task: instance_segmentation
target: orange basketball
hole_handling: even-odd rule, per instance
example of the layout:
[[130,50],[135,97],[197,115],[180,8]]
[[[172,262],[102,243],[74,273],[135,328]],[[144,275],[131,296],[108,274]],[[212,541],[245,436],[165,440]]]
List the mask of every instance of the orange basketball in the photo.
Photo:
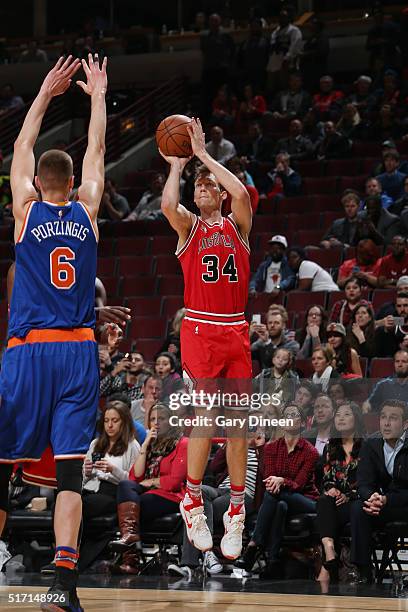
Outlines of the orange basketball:
[[191,122],[191,118],[183,115],[172,115],[162,120],[156,131],[156,138],[157,146],[165,156],[190,157],[192,154],[191,142],[190,137],[187,131],[187,125]]

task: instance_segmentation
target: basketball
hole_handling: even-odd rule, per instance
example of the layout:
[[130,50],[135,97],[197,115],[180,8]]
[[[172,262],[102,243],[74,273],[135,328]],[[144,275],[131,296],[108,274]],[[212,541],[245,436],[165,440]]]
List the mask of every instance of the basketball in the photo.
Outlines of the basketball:
[[187,125],[191,122],[191,118],[183,115],[172,115],[162,120],[156,131],[156,139],[157,145],[161,152],[166,156],[189,157],[192,155],[192,151],[190,137],[187,131]]

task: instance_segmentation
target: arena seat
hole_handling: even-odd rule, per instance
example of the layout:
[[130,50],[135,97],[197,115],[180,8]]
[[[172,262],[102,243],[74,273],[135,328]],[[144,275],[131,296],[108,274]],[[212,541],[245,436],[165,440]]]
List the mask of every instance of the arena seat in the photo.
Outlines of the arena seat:
[[326,302],[327,296],[327,292],[325,291],[308,292],[304,291],[293,291],[288,293],[286,303],[286,309],[289,311],[304,311],[310,306],[314,304],[321,305],[324,309]]
[[255,297],[249,297],[247,305],[247,311],[250,316],[253,314],[261,314],[263,318],[271,304],[283,304],[284,297],[282,293],[277,294],[279,295],[274,296],[268,293],[262,293]]
[[376,311],[384,304],[388,302],[394,302],[396,297],[397,293],[396,289],[374,289],[372,296],[372,304],[375,311]]
[[305,228],[319,228],[321,224],[320,213],[308,212],[305,211],[301,214],[292,214],[288,215],[287,220],[288,233],[291,232],[295,232],[301,230]]
[[364,158],[369,157],[379,159],[381,159],[381,146],[379,142],[354,141],[353,146],[353,156],[358,157]]
[[381,358],[375,357],[371,360],[370,369],[370,377],[375,379],[384,378],[391,376],[394,372],[394,363],[392,358]]
[[321,225],[322,227],[325,231],[329,229],[332,224],[335,220],[339,219],[340,211],[326,211],[322,213],[321,214]]
[[305,178],[303,182],[303,189],[304,193],[308,195],[323,194],[335,194],[337,186],[337,177],[325,177],[315,178]]
[[132,316],[155,315],[160,317],[161,311],[161,306],[162,300],[161,296],[144,296],[142,297],[126,298],[125,302],[125,306],[131,309]]
[[280,201],[278,206],[280,212],[287,214],[301,214],[310,212],[314,210],[314,201],[312,197],[308,196],[299,196],[291,198],[284,198]]
[[307,258],[312,261],[318,264],[322,267],[326,269],[339,267],[341,265],[342,259],[343,254],[342,249],[307,249]]
[[142,236],[144,237],[122,238],[118,238],[116,248],[116,254],[120,256],[126,256],[147,255],[149,252],[151,241],[152,239],[148,236]]
[[140,276],[149,275],[152,273],[152,268],[153,260],[151,256],[146,255],[136,256],[123,256],[118,258],[118,272],[119,276],[131,276],[142,275]]
[[109,238],[102,238],[99,240],[98,247],[98,257],[109,257],[113,255],[114,247],[114,243],[113,239]]
[[313,370],[310,359],[296,359],[295,364],[295,368],[298,372],[300,378],[310,378],[313,374]]
[[133,297],[145,295],[153,295],[156,291],[156,278],[152,276],[132,276],[134,277],[127,276],[122,279],[121,286],[121,295],[128,297]]
[[364,175],[354,176],[344,176],[340,177],[339,182],[339,190],[341,194],[345,189],[351,189],[355,190],[359,192],[364,192],[365,182],[368,176]]
[[312,229],[308,230],[302,229],[295,233],[293,237],[292,244],[299,246],[304,247],[311,245],[319,245],[321,240],[323,236],[323,229]]
[[162,298],[162,312],[163,316],[172,318],[178,310],[184,306],[184,296],[174,296],[168,295]]
[[153,236],[153,242],[151,252],[154,256],[155,255],[161,254],[166,255],[174,254],[176,252],[178,239],[175,234],[170,236]]
[[300,161],[295,164],[295,161],[293,164],[298,172],[303,177],[319,177],[323,176],[324,167],[325,165],[323,161],[317,160],[303,160],[305,161]]
[[181,266],[177,258],[173,255],[156,255],[154,258],[154,266],[155,274],[161,275],[170,274],[181,274],[182,270]]
[[144,338],[137,338],[135,345],[135,350],[142,352],[147,362],[152,362],[155,356],[160,350],[163,344],[163,340]]
[[334,211],[337,213],[339,218],[342,216],[342,211],[338,196],[334,193],[331,195],[319,194],[315,194],[312,198],[313,205],[312,206],[313,210],[321,212]]
[[103,284],[105,288],[108,298],[111,297],[119,295],[120,281],[117,276],[114,276],[110,277],[104,277],[103,280]]
[[[117,263],[115,257],[99,257],[97,261],[97,276],[102,278],[106,276],[115,276],[117,272],[116,267]],[[1,270],[1,264],[0,266],[0,272]]]
[[171,295],[182,295],[184,292],[184,281],[182,275],[168,275],[164,276],[158,276],[159,284],[159,292],[162,296]]
[[167,319],[155,316],[147,317],[143,317],[133,316],[130,325],[130,329],[131,337],[140,338],[159,338],[161,339],[165,337],[167,329]]
[[328,176],[335,176],[339,177],[346,176],[352,176],[356,175],[361,171],[361,167],[360,160],[356,159],[340,159],[336,160],[331,160],[327,161],[325,170],[326,170],[325,174]]

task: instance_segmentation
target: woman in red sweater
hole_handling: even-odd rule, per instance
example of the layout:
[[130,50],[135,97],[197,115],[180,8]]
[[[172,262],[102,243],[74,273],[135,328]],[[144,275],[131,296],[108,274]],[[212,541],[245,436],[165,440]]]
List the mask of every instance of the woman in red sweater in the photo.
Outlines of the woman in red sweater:
[[121,538],[111,543],[111,548],[118,552],[124,552],[120,572],[136,574],[140,571],[140,561],[136,550],[141,549],[140,522],[149,522],[159,517],[178,512],[179,504],[184,496],[184,487],[187,474],[187,452],[188,438],[183,437],[181,431],[175,427],[171,427],[169,421],[171,414],[169,407],[163,404],[156,404],[150,411],[149,431],[127,480],[121,481],[118,486],[118,516]]
[[260,573],[260,579],[269,579],[280,576],[282,572],[282,564],[279,558],[280,546],[284,533],[287,516],[304,513],[313,513],[316,509],[316,501],[319,495],[315,485],[314,472],[319,455],[316,449],[300,435],[305,423],[303,413],[295,403],[289,401],[283,412],[283,417],[287,420],[287,424],[283,428],[284,435],[276,440],[265,445],[263,460],[263,474],[266,491],[260,508],[252,537],[244,554],[235,566],[250,573],[258,555],[260,547],[265,550],[267,558],[267,565]]

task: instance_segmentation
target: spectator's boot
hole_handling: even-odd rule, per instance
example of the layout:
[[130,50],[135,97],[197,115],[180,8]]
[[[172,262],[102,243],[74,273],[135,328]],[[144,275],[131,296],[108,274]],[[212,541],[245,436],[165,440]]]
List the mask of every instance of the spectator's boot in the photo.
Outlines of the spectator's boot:
[[139,504],[132,502],[124,502],[118,505],[118,518],[121,537],[119,540],[110,542],[110,548],[116,552],[125,552],[135,545],[140,547],[140,508]]

